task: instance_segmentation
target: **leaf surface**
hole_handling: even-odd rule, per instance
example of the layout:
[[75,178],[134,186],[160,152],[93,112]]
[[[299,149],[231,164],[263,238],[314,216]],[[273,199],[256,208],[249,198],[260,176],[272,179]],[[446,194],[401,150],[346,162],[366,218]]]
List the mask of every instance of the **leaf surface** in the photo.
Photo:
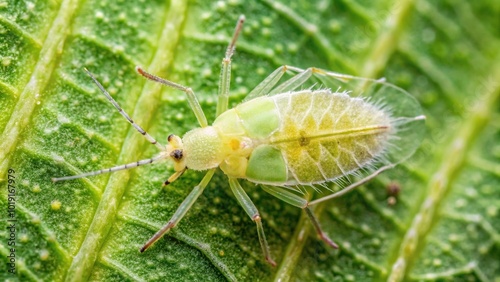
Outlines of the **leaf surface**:
[[[500,114],[499,108],[500,84],[499,31],[500,5],[494,1],[363,1],[216,1],[49,1],[35,0],[0,2],[0,140],[1,205],[8,208],[8,179],[15,176],[16,275],[9,274],[10,230],[2,229],[0,250],[4,263],[0,267],[0,280],[47,281],[75,280],[246,281],[424,281],[428,280],[493,281],[500,279]],[[241,182],[261,212],[272,254],[279,266],[272,268],[263,260],[255,226],[231,194],[226,177],[219,172],[179,225],[142,255],[137,251],[168,219],[205,173],[190,171],[162,190],[161,185],[173,171],[172,164],[165,163],[77,180],[52,183],[51,177],[71,175],[149,158],[157,151],[118,114],[83,71],[84,66],[92,72],[129,115],[163,144],[169,134],[181,135],[198,125],[181,92],[147,81],[134,72],[135,65],[194,89],[210,122],[214,120],[220,63],[239,14],[247,18],[233,61],[230,107],[236,105],[250,90],[283,63],[303,68],[312,66],[365,77],[383,77],[408,91],[420,101],[427,117],[427,135],[419,151],[409,160],[353,192],[315,207],[325,231],[341,246],[339,250],[330,249],[317,239],[301,212],[263,192],[257,185]],[[388,194],[388,186],[401,188],[397,195]],[[9,225],[6,208],[0,217]]]

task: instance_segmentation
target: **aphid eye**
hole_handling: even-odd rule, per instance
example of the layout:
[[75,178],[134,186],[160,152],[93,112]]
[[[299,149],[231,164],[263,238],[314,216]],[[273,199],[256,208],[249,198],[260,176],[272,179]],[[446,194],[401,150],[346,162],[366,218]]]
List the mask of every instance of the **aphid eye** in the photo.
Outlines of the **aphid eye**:
[[174,136],[174,134],[170,134],[167,138],[167,140],[169,143]]
[[170,156],[176,160],[178,160],[182,159],[183,155],[183,154],[182,150],[177,150],[179,149],[172,151],[170,155]]

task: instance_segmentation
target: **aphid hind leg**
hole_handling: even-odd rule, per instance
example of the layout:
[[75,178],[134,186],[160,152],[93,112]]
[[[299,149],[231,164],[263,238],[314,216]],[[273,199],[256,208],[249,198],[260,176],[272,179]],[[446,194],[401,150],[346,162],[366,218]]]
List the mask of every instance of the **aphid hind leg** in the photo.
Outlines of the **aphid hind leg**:
[[136,70],[139,74],[148,79],[163,84],[172,88],[180,90],[186,93],[189,105],[196,117],[200,126],[203,127],[209,126],[205,115],[195,94],[191,88],[176,83],[159,77],[154,75],[147,72],[143,69],[137,65]]
[[225,56],[222,60],[218,94],[218,100],[216,112],[216,117],[226,111],[228,107],[228,102],[230,86],[231,72],[231,58],[234,53],[236,41],[237,41],[238,37],[241,32],[245,18],[242,14],[239,18],[233,34],[232,39],[229,44],[226,50]]
[[328,236],[322,229],[320,225],[318,220],[309,206],[309,202],[305,199],[285,189],[280,187],[272,186],[261,185],[264,191],[265,191],[283,201],[287,203],[305,210],[305,211],[312,223],[318,235],[325,243],[333,248],[337,249],[338,245],[331,240]]
[[[371,83],[376,83],[380,84],[385,82],[385,78],[374,79],[354,76],[345,74],[338,73],[318,68],[312,67],[314,68],[310,68],[314,77],[323,82],[327,85],[331,83],[325,81],[324,79],[332,78],[339,81],[343,83],[347,83],[351,81],[358,81],[360,87],[357,91],[363,91],[363,89]],[[291,72],[295,72],[299,74],[307,71],[300,68],[292,66],[288,66],[288,70]]]
[[287,70],[287,66],[285,65],[280,67],[274,71],[260,83],[246,96],[244,100],[247,101],[261,96],[270,93],[271,89],[277,85],[279,81],[286,72]]
[[177,225],[180,220],[184,217],[187,212],[198,198],[201,195],[213,176],[216,169],[210,169],[205,175],[201,182],[196,186],[193,189],[190,193],[184,200],[170,219],[155,235],[148,240],[140,250],[141,253],[146,250],[166,233]]
[[[282,83],[275,88],[269,93],[270,95],[282,93],[295,90],[297,88],[304,84],[312,75],[314,70],[314,68],[309,68],[305,70],[298,73],[291,78]],[[288,69],[289,71],[289,66],[285,66],[287,71]]]
[[[274,71],[267,77],[249,93],[245,99],[245,101],[264,95],[270,95],[282,93],[289,91],[292,91],[299,87],[310,78],[313,74],[319,70],[315,68],[309,68],[305,70],[299,69],[293,66],[283,65]],[[297,73],[293,77],[278,85],[278,83],[284,74],[290,70]]]
[[258,235],[260,244],[265,257],[266,261],[273,266],[276,266],[276,263],[271,257],[268,243],[266,239],[260,215],[256,207],[248,196],[243,189],[236,178],[229,178],[229,183],[232,191],[240,205],[242,206],[245,211],[256,224],[257,226]]
[[316,231],[316,232],[322,241],[323,241],[328,245],[333,248],[338,249],[338,245],[331,240],[328,236],[322,229],[317,218],[314,214],[311,208],[309,206],[303,209],[305,210],[305,211],[312,223]]
[[324,201],[339,197],[366,183],[377,176],[384,171],[392,168],[396,165],[394,164],[389,164],[382,167],[375,171],[371,174],[356,182],[339,191],[335,193],[315,200],[310,202],[309,205],[310,206],[317,204]]
[[165,151],[165,147],[156,140],[130,118],[130,117],[118,104],[105,89],[95,77],[92,73],[85,68],[85,71],[91,78],[101,91],[106,97],[109,101],[127,121],[142,135],[152,144],[156,146],[160,151]]

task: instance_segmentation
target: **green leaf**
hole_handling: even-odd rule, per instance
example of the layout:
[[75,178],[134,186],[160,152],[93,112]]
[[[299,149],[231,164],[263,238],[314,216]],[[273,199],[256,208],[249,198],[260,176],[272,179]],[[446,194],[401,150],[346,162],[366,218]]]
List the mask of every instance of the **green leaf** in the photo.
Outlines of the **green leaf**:
[[[500,114],[499,1],[329,1],[169,1],[32,1],[0,1],[0,166],[2,219],[4,226],[15,224],[15,232],[4,227],[0,233],[0,280],[104,280],[218,281],[223,280],[256,281],[413,280],[496,281],[500,280]],[[227,180],[219,171],[181,223],[142,255],[138,250],[168,219],[205,173],[189,170],[181,179],[162,189],[161,184],[174,171],[171,164],[160,164],[77,180],[52,183],[50,178],[105,168],[153,156],[157,151],[118,114],[83,71],[84,66],[92,71],[129,115],[163,144],[171,133],[181,136],[197,124],[182,92],[168,89],[134,74],[136,64],[155,74],[191,87],[199,98],[210,122],[214,120],[220,63],[239,14],[247,18],[234,58],[230,106],[234,106],[255,86],[280,65],[287,64],[304,68],[313,66],[366,77],[382,77],[408,91],[420,101],[427,116],[428,133],[419,151],[409,160],[353,192],[315,208],[325,230],[340,246],[339,250],[330,249],[318,240],[299,209],[284,204],[251,183],[242,183],[261,212],[272,254],[279,266],[273,268],[264,262],[255,226],[231,194]],[[15,235],[15,275],[9,273],[10,238]],[[15,197],[8,198],[8,179],[15,179]],[[15,201],[15,222],[9,222],[9,209]],[[387,186],[401,187],[398,195],[388,193]]]

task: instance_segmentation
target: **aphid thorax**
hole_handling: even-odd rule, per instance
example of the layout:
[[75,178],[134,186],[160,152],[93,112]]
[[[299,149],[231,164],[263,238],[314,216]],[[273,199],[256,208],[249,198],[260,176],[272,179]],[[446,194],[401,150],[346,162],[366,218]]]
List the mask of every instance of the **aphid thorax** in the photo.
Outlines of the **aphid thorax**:
[[218,167],[222,160],[224,148],[220,137],[217,131],[211,126],[193,129],[185,134],[182,140],[184,145],[184,149],[187,168],[195,170],[206,170]]

